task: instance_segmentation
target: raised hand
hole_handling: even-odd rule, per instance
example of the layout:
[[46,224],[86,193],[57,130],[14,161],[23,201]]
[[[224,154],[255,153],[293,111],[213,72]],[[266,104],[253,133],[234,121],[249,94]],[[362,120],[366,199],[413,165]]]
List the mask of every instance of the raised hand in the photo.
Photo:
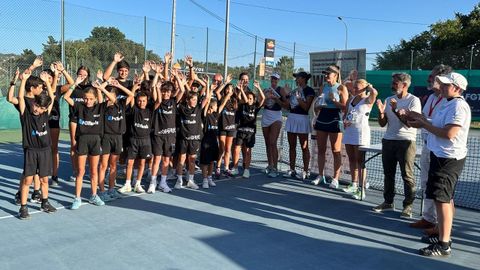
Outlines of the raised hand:
[[232,80],[232,76],[233,75],[229,74],[226,76],[225,83],[227,84],[231,82]]
[[193,60],[192,56],[191,56],[187,55],[189,56],[185,56],[185,62],[187,66],[191,68],[192,66],[193,68]]
[[92,82],[92,86],[98,89],[99,89],[101,85],[99,81],[95,80],[97,81]]
[[157,70],[157,64],[153,61],[149,61],[149,63],[151,70],[152,70],[156,72]]
[[40,79],[46,83],[49,83],[49,77],[50,77],[48,73],[46,71],[42,71],[40,74]]
[[148,74],[150,71],[151,70],[150,61],[146,60],[148,61],[145,61],[142,67],[143,72],[146,74]]
[[156,73],[162,73],[164,71],[164,67],[163,63],[158,63],[160,64],[157,64],[156,68],[155,72],[156,70]]
[[20,73],[18,66],[15,72],[14,77],[12,81],[12,82],[16,82],[18,80]]
[[37,56],[32,65],[35,67],[33,68],[37,68],[43,65],[43,60],[42,56]]
[[22,80],[27,80],[31,75],[31,71],[29,69],[25,70],[22,74]]
[[85,80],[85,76],[78,76],[75,81],[75,84],[76,86],[83,82]]
[[55,63],[54,61],[55,68],[56,68],[59,73],[60,71],[60,73],[64,71],[65,69],[62,62],[60,61],[56,61]]
[[386,104],[387,103],[384,103],[379,99],[378,98],[376,103],[379,111],[379,113],[383,114],[385,112]]
[[104,73],[101,69],[98,69],[96,75],[97,79],[100,79],[98,80],[103,81],[103,77]]
[[254,87],[257,87],[255,88],[260,89],[260,85],[259,81],[255,80],[254,83]]
[[124,57],[120,52],[116,52],[114,56],[114,62],[118,63],[119,62],[123,60],[124,58]]
[[170,63],[171,61],[172,56],[170,52],[167,52],[164,57],[165,64],[166,63]]

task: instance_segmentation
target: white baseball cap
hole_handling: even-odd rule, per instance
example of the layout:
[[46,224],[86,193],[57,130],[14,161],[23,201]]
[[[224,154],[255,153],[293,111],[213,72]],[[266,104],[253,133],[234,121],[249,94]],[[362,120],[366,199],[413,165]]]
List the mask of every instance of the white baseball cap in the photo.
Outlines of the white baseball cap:
[[273,73],[270,77],[276,78],[276,79],[280,80],[280,75],[277,73]]
[[468,83],[466,78],[462,75],[458,73],[454,72],[441,76],[437,76],[436,78],[442,83],[447,84],[452,84],[462,89],[462,90],[466,90]]

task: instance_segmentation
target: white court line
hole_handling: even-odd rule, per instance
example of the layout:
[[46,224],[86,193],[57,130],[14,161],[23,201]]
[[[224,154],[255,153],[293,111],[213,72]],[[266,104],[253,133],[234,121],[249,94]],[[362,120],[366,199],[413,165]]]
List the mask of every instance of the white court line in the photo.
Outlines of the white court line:
[[[150,195],[152,194],[144,193],[134,193],[132,194],[128,194],[123,196],[122,199],[126,199],[126,198],[139,196],[146,195]],[[10,215],[2,216],[1,215],[0,220],[11,218],[17,218],[18,214],[13,215],[9,214]],[[222,182],[236,179],[238,178],[227,178],[223,179],[214,181],[215,182]],[[30,215],[39,214],[37,213],[42,213],[44,212],[40,210],[36,210],[32,212],[29,212]],[[14,169],[9,169],[11,170],[16,169],[16,168],[5,165],[0,164],[0,168],[4,169],[2,167],[2,166],[6,166]],[[68,209],[64,206],[59,206],[61,207],[56,208],[57,210],[66,209]],[[253,176],[257,176],[262,175],[262,173],[258,173],[256,174],[251,174],[251,178]],[[87,205],[92,205],[88,202],[85,202],[81,204],[82,206]],[[239,176],[238,180],[247,180]],[[190,190],[192,189],[185,188],[185,190]],[[197,190],[200,191],[202,191],[202,189]],[[160,193],[164,193],[162,192],[157,192]],[[192,190],[192,191],[196,191],[196,190]]]

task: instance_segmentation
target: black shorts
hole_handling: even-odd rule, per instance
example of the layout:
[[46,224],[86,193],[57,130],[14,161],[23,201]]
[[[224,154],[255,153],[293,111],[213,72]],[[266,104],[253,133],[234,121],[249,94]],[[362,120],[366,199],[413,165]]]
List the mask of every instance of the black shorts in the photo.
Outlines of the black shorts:
[[330,108],[322,108],[318,116],[314,125],[314,129],[318,131],[321,131],[331,133],[339,133],[343,132],[343,123],[341,115],[341,111],[340,109]]
[[202,140],[200,148],[200,164],[204,165],[208,165],[212,162],[217,161],[219,156],[219,148],[217,139],[213,140],[214,139],[208,138],[208,139],[204,137],[204,140]]
[[179,154],[196,155],[200,147],[200,141],[196,140],[180,140],[178,147]]
[[236,137],[235,140],[235,145],[239,146],[243,146],[243,145],[248,148],[253,148],[255,144],[255,133],[252,133],[238,132]]
[[442,158],[436,157],[431,151],[430,156],[430,165],[428,175],[428,179],[425,193],[427,199],[432,199],[439,202],[445,203],[449,203],[453,198],[456,184],[464,166],[466,158],[460,160],[447,158]]
[[123,142],[122,135],[106,134],[104,134],[102,138],[102,144],[101,142],[102,151],[102,155],[107,154],[119,155],[122,153],[123,149]]
[[163,135],[161,136],[152,136],[152,145],[153,155],[156,156],[160,156],[171,157],[174,151],[175,147],[176,139],[175,135]]
[[60,124],[59,120],[50,120],[49,119],[48,124],[51,129],[56,129],[54,128],[58,129],[60,128]]
[[131,138],[130,141],[130,145],[127,149],[127,155],[128,159],[134,159],[138,158],[143,159],[147,159],[151,157],[152,155],[151,145],[151,141],[150,137],[146,137],[148,138]]
[[46,177],[52,175],[53,167],[52,155],[51,148],[37,149],[30,149],[24,148],[24,166],[23,175],[24,177],[33,176],[37,174],[41,177]]
[[221,130],[219,133],[219,136],[234,137],[236,136],[236,131],[234,130],[228,130],[230,131],[225,130]]
[[100,135],[82,135],[77,137],[77,154],[81,156],[83,155],[96,156],[102,154],[101,139]]

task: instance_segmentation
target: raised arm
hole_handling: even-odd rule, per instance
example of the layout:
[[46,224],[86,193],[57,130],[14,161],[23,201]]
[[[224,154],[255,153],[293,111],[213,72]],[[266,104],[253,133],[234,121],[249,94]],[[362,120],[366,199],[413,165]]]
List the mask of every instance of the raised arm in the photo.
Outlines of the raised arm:
[[103,80],[106,80],[111,77],[112,74],[115,67],[118,63],[124,59],[124,57],[120,52],[116,52],[113,60],[109,65],[105,71],[103,75]]
[[22,77],[21,85],[20,86],[18,96],[18,102],[20,114],[23,115],[25,110],[25,98],[24,100],[25,92],[25,88],[27,80],[30,76],[31,75],[31,71],[28,69],[23,72]]
[[208,86],[209,85],[209,81],[207,81],[206,97],[202,100],[201,108],[205,110],[204,111],[205,114],[208,109],[208,105],[210,101],[211,97],[211,91]]
[[126,104],[129,104],[134,97],[134,95],[132,91],[125,87],[116,80],[112,80],[111,83],[111,85],[119,89],[125,93],[127,95]]
[[19,75],[19,68],[17,68],[15,72],[15,74],[10,83],[10,86],[8,91],[7,100],[10,103],[14,105],[17,105],[18,103],[18,99],[14,95],[15,87],[17,79],[18,81]]
[[44,72],[41,72],[40,74],[40,78],[43,81],[47,88],[48,94],[50,96],[51,100],[47,110],[49,116],[53,107],[55,96],[52,86],[52,85],[49,84],[48,79],[49,78],[48,73]]
[[376,103],[379,111],[378,122],[381,127],[383,127],[387,124],[388,120],[385,113],[386,104],[386,100],[384,104],[379,98]]
[[84,78],[80,76],[79,75],[76,79],[75,83],[69,87],[67,92],[65,93],[63,97],[66,102],[71,106],[73,107],[74,105],[74,101],[71,97],[72,92],[75,90],[76,86],[82,82]]
[[181,100],[185,92],[185,88],[186,82],[184,77],[183,74],[181,75],[177,72],[172,70],[172,74],[176,79],[176,80],[178,83],[179,88],[176,95],[176,101],[178,104]]
[[228,74],[225,79],[224,83],[220,84],[215,90],[216,95],[219,101],[220,100],[222,99],[222,93],[224,86],[230,83],[232,79],[232,75],[230,74]]
[[258,95],[258,106],[259,108],[263,106],[264,105],[265,97],[263,90],[260,87],[260,85],[258,81],[256,79],[254,82],[254,87],[257,89],[259,94]]
[[67,82],[66,84],[61,87],[61,94],[63,94],[68,91],[68,90],[70,86],[75,84],[75,82],[73,78],[71,76],[65,69],[61,61],[58,61],[54,63],[55,68],[62,74],[64,75]]
[[366,103],[370,105],[371,106],[373,106],[378,95],[378,91],[370,84],[368,84],[366,91],[368,91],[369,95],[367,101],[366,99]]
[[171,61],[172,56],[170,52],[167,52],[164,57],[165,66],[164,71],[164,79],[165,81],[169,81],[170,79],[168,71],[169,71],[171,67],[170,68]]
[[97,82],[93,82],[92,85],[94,87],[99,91],[98,95],[98,99],[99,103],[103,103],[104,102],[102,92],[110,100],[114,102],[116,101],[116,99],[115,95],[106,90],[105,88],[107,84],[105,82],[101,84]]
[[226,105],[228,101],[231,97],[233,94],[233,86],[231,85],[229,85],[226,90],[226,94],[223,98],[221,104],[218,109],[218,112],[224,111],[223,110]]

